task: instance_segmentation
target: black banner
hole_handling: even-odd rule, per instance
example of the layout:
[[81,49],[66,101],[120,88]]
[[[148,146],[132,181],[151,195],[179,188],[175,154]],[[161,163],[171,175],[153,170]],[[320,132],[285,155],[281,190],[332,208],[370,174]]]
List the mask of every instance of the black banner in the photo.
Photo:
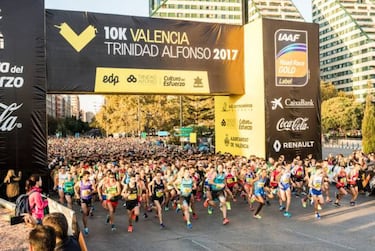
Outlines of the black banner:
[[239,26],[163,19],[137,17],[80,12],[52,10],[46,10],[47,67],[48,92],[53,93],[77,92],[88,93],[153,93],[244,94],[243,53],[243,27]]
[[263,39],[264,43],[265,67],[266,71],[265,74],[266,122],[266,151],[268,156],[278,157],[280,155],[285,155],[289,161],[298,155],[303,158],[310,154],[317,159],[321,159],[322,155],[321,148],[320,86],[319,75],[319,56],[318,25],[314,24],[294,22],[269,20],[263,19],[264,29]]
[[8,169],[22,170],[25,176],[33,172],[43,174],[47,172],[46,108],[45,60],[44,19],[44,0],[1,0],[0,5],[0,170],[3,174]]

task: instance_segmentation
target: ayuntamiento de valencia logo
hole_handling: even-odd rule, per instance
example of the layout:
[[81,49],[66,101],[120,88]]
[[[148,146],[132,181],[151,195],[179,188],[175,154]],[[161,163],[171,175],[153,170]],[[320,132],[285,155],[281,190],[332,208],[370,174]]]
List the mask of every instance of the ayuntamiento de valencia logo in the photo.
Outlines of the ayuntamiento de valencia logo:
[[97,31],[97,30],[94,26],[90,25],[84,30],[79,34],[78,34],[65,22],[60,25],[61,26],[55,25],[56,28],[60,29],[60,33],[71,46],[78,52],[80,52],[91,40],[95,38]]

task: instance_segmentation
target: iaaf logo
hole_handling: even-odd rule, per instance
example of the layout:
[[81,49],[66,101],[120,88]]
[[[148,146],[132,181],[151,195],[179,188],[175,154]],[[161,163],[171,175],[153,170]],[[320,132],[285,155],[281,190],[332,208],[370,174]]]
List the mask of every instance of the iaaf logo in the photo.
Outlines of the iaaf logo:
[[274,98],[271,102],[272,106],[271,107],[272,110],[276,110],[279,106],[280,109],[288,109],[293,108],[297,109],[302,108],[314,108],[314,102],[312,99],[306,100],[304,98],[300,99],[296,99],[286,98],[283,103],[282,101],[282,97],[278,97],[280,98]]
[[285,118],[281,118],[277,123],[276,128],[277,131],[304,131],[309,129],[309,125],[308,127],[307,122],[309,119],[310,118],[305,118],[299,117],[293,120],[286,120]]
[[18,104],[14,103],[13,103],[9,106],[2,103],[0,103],[0,109],[4,109],[0,115],[0,132],[9,132],[13,130],[15,128],[21,128],[22,124],[21,123],[17,123],[18,116],[13,116],[13,112],[17,111],[23,104],[16,105]]

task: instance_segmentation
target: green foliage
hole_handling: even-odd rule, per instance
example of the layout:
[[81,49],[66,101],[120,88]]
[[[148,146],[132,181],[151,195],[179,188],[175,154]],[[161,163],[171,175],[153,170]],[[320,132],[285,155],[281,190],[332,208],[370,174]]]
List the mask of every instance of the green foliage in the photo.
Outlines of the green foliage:
[[327,100],[338,96],[338,94],[337,90],[333,84],[331,83],[323,82],[322,81],[320,85],[321,93],[321,98],[322,102]]
[[137,134],[141,131],[155,131],[163,130],[172,132],[175,127],[192,125],[195,124],[204,125],[212,128],[214,125],[214,106],[213,97],[191,96],[143,95],[109,95],[105,97],[105,103],[95,117],[95,124],[109,134],[114,133],[120,133],[124,132]]
[[349,130],[356,129],[360,129],[363,113],[363,106],[359,103],[355,102],[353,98],[339,96],[337,97],[331,98],[323,102],[321,106],[322,122],[322,127],[324,134],[330,130],[344,131]]
[[56,119],[51,116],[47,116],[47,123],[48,135],[54,135],[58,132],[62,134],[64,136],[73,135],[76,133],[83,133],[91,129],[87,122],[84,122],[80,119],[77,120],[75,117],[66,118],[60,119]]
[[362,148],[365,153],[375,152],[375,108],[373,102],[372,104],[373,96],[371,95],[367,95],[366,100],[366,104],[364,113],[364,117],[362,123]]

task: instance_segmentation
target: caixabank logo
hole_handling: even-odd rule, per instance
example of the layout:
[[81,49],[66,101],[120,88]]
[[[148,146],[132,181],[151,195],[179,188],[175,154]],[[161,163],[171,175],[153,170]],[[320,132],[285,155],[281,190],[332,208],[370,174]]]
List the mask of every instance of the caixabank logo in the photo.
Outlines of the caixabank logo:
[[275,32],[275,78],[276,86],[285,87],[301,87],[305,86],[308,82],[308,52],[307,35],[307,31],[286,29],[280,29]]
[[65,22],[54,26],[60,30],[60,35],[78,52],[79,52],[89,44],[96,36],[97,30],[94,26],[90,25],[85,28],[80,34],[78,34]]

